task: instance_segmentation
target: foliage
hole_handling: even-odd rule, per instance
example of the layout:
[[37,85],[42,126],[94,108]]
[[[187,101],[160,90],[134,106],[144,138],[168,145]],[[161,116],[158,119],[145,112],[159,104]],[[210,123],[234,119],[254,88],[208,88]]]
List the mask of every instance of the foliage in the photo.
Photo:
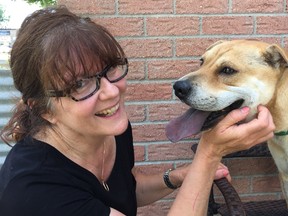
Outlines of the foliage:
[[57,1],[58,0],[25,0],[26,2],[34,4],[32,3],[36,4],[34,3],[41,3],[39,4],[43,7],[46,7],[52,5],[56,5]]
[[10,17],[5,15],[5,11],[0,4],[0,23],[4,23],[8,21],[9,21]]
[[1,6],[0,4],[0,21],[1,23],[4,19],[4,11]]

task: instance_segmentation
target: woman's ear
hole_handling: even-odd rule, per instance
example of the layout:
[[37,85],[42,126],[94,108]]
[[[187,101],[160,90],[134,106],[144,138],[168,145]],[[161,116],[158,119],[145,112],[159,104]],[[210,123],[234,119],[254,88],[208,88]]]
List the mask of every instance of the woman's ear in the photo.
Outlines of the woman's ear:
[[47,104],[46,112],[42,114],[41,113],[41,117],[52,124],[56,124],[57,120],[55,115],[53,111],[53,106],[50,100],[49,100]]
[[46,120],[52,124],[56,124],[57,120],[53,114],[53,112],[52,114],[49,110],[48,112],[41,115],[42,118]]

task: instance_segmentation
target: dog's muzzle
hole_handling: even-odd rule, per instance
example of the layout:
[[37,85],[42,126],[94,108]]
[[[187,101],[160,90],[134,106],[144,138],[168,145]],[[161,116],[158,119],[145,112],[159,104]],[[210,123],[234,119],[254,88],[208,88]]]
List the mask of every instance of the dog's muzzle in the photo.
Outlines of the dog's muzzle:
[[[213,127],[231,111],[231,110],[239,108],[244,102],[243,98],[235,101],[228,106],[220,110],[216,111],[206,111],[195,109],[191,107],[182,115],[174,119],[170,120],[166,127],[166,135],[172,142],[176,142],[184,138],[194,135],[198,134],[199,132],[207,130]],[[193,87],[190,82],[191,81],[187,80],[177,80],[173,86],[175,94],[182,102],[187,103],[187,99],[192,96]]]
[[191,84],[189,80],[179,80],[174,83],[173,87],[175,94],[180,100],[184,100],[190,93],[192,89],[192,88]]

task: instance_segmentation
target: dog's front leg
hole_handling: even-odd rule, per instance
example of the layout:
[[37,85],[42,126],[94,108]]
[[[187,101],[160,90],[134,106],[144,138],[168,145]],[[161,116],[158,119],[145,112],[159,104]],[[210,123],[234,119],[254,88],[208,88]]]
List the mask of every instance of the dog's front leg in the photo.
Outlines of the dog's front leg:
[[280,182],[282,191],[288,207],[288,156],[283,147],[285,146],[281,146],[271,140],[268,141],[268,146],[272,156],[278,169],[279,173]]

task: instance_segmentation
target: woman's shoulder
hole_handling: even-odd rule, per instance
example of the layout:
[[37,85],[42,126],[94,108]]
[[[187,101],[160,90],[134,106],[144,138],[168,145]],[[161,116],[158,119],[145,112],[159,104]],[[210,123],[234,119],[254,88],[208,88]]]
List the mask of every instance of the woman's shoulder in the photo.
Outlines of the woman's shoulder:
[[[13,190],[14,185],[22,184],[23,188],[28,185],[32,186],[39,185],[49,188],[48,185],[65,185],[73,187],[76,185],[86,187],[88,183],[90,186],[93,182],[86,171],[81,167],[69,160],[54,148],[48,144],[41,142],[41,141],[29,138],[18,143],[11,149],[0,171],[0,199],[1,197],[1,193],[8,187]],[[89,179],[85,183],[83,179]],[[32,189],[36,187],[28,187]]]
[[30,168],[39,166],[45,157],[45,155],[47,151],[48,150],[46,145],[42,142],[38,140],[34,139],[30,137],[27,137],[15,144],[9,152],[3,165],[1,169],[1,170],[7,166],[12,167],[13,167],[13,170],[17,168],[17,169],[23,167],[27,168],[32,167]]

